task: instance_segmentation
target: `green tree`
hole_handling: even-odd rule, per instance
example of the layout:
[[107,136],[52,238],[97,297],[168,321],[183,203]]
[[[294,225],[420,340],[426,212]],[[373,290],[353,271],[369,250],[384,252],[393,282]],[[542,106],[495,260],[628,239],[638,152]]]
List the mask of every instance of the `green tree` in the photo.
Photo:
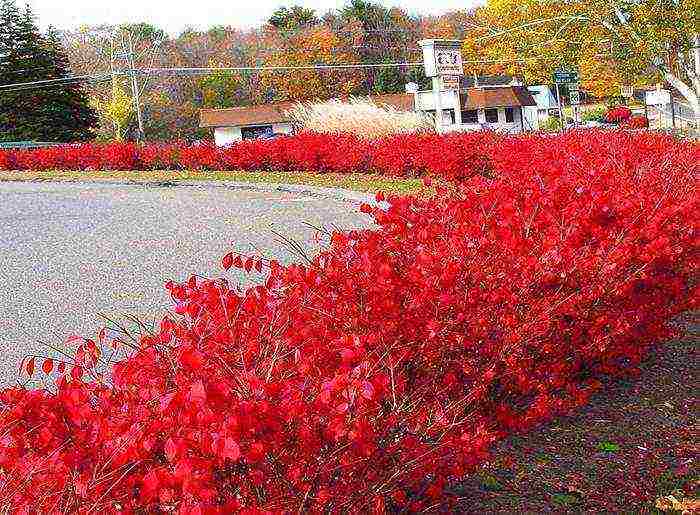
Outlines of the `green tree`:
[[372,89],[374,93],[394,93],[404,91],[406,81],[406,77],[397,67],[388,67],[384,68],[379,68],[375,74]]
[[315,14],[315,11],[301,6],[294,6],[290,7],[281,7],[274,11],[268,21],[269,24],[282,31],[293,31],[314,25],[319,21]]
[[27,6],[23,12],[14,5],[12,0],[3,0],[0,10],[0,24],[3,28],[0,34],[0,86],[58,79],[60,81],[28,86],[14,86],[0,90],[0,138],[6,141],[19,140],[50,141],[62,142],[87,140],[92,138],[97,119],[79,82],[60,80],[70,77],[68,62],[57,35],[52,29],[45,36],[39,32],[31,9]]

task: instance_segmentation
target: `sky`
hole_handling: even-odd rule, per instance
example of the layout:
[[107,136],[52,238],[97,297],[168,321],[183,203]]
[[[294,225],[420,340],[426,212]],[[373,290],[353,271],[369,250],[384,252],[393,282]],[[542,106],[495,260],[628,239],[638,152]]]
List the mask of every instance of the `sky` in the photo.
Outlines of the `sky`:
[[[59,29],[69,29],[84,25],[115,24],[127,22],[148,22],[161,28],[173,35],[179,34],[185,27],[206,28],[215,25],[228,25],[238,28],[247,28],[257,26],[264,22],[277,7],[284,5],[300,5],[317,10],[319,14],[345,5],[345,0],[185,0],[17,0],[17,4],[29,3],[35,13],[42,28],[52,25]],[[439,14],[447,11],[470,8],[480,0],[383,0],[380,2],[388,7],[395,6],[400,7],[412,13]]]

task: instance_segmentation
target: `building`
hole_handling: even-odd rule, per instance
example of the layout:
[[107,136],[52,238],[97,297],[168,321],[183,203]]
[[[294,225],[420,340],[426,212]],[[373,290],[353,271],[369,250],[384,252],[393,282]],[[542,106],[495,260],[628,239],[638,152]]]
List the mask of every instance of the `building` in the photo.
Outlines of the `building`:
[[244,139],[250,139],[262,137],[269,137],[280,134],[293,134],[293,125],[286,113],[293,107],[293,102],[279,103],[221,109],[204,109],[200,111],[200,127],[213,129],[216,146],[223,146]]
[[[444,90],[439,93],[443,114],[443,121],[439,129],[446,132],[457,131],[468,131],[489,129],[501,132],[516,133],[538,129],[537,104],[526,87],[519,85],[498,85],[492,86],[463,87],[458,90]],[[223,146],[239,140],[294,133],[294,125],[287,113],[295,104],[290,102],[224,109],[205,109],[200,111],[200,127],[213,129],[216,146]],[[377,95],[368,97],[376,104],[389,106],[399,110],[424,112],[435,116],[435,94],[431,91],[413,91],[409,93]]]
[[[470,131],[487,129],[501,132],[516,133],[538,130],[537,104],[527,88],[510,79],[508,84],[468,86],[463,85],[473,83],[468,79],[463,81],[459,90],[444,90],[440,92],[440,101],[443,111],[442,129],[446,131]],[[417,110],[435,114],[435,93],[431,90],[415,92]]]
[[534,85],[527,88],[533,97],[537,105],[538,117],[539,121],[544,121],[552,115],[558,116],[558,105],[555,96],[548,85]]
[[[204,109],[200,111],[200,127],[213,129],[216,146],[223,146],[245,139],[272,137],[278,135],[292,134],[294,130],[294,125],[287,113],[294,107],[295,103],[291,102],[282,102],[269,104],[221,109]],[[412,111],[414,107],[413,95],[403,94],[386,94],[369,96],[374,103],[391,107],[404,111]]]

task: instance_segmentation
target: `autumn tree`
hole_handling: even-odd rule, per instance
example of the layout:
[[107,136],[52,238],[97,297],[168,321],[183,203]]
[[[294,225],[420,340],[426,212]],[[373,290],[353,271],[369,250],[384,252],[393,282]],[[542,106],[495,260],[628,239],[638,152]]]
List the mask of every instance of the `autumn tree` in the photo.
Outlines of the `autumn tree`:
[[314,10],[299,6],[294,6],[290,7],[281,7],[274,11],[268,21],[268,23],[277,29],[285,31],[294,31],[314,25],[319,22]]
[[475,65],[480,71],[494,69],[537,81],[546,81],[555,67],[563,64],[580,67],[596,89],[601,65],[613,85],[615,80],[635,83],[642,81],[665,80],[682,95],[700,118],[700,25],[697,17],[700,10],[700,0],[488,0],[486,5],[478,10],[474,26],[469,32],[463,48],[467,60],[489,61]]
[[316,26],[301,31],[292,35],[280,42],[281,48],[267,56],[264,63],[266,67],[301,67],[293,70],[264,70],[260,76],[262,87],[271,91],[271,96],[276,100],[300,100],[325,99],[341,95],[350,95],[356,93],[362,81],[362,73],[355,69],[308,69],[302,68],[323,65],[340,65],[356,63],[355,57],[342,38],[325,26]]

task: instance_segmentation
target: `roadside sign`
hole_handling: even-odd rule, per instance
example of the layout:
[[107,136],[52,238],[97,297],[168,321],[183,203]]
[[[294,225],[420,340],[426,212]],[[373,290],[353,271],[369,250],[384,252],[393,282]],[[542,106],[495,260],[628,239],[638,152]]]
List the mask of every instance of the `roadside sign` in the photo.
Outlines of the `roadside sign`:
[[419,41],[419,44],[423,50],[424,68],[427,77],[435,77],[449,75],[464,75],[461,52],[461,42],[456,40],[428,39]]
[[460,85],[460,76],[456,75],[442,75],[442,85],[444,90],[458,90]]
[[652,91],[646,91],[645,101],[646,105],[658,106],[659,105],[666,105],[671,103],[671,95],[669,90],[659,89]]
[[630,85],[623,85],[621,86],[620,87],[620,92],[622,97],[625,98],[632,98],[634,94],[634,87]]
[[577,89],[571,90],[570,88],[569,96],[571,105],[579,105],[580,103],[580,91]]
[[576,83],[580,81],[579,80],[578,72],[574,70],[559,69],[554,72],[554,82],[560,84]]

